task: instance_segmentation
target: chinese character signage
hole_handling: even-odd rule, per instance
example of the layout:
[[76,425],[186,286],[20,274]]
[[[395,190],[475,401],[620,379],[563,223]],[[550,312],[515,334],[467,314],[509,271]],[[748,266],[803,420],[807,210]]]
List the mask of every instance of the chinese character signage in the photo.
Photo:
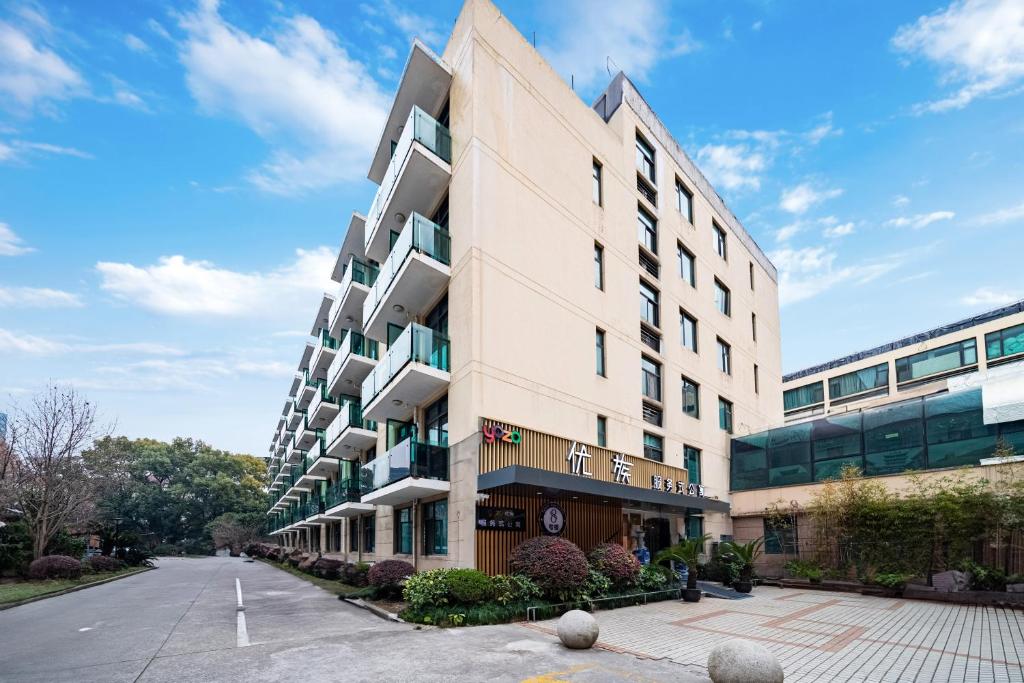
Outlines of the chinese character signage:
[[526,528],[525,519],[525,511],[521,509],[511,508],[481,507],[476,507],[477,524],[478,530],[522,531]]
[[570,473],[582,476],[592,477],[593,473],[588,468],[589,462],[591,457],[588,452],[585,444],[579,444],[574,440],[569,449],[566,460],[570,463]]
[[670,478],[659,475],[651,475],[651,488],[655,490],[662,490],[666,492],[699,497],[706,497],[704,485],[692,483],[688,484],[680,480],[674,481]]

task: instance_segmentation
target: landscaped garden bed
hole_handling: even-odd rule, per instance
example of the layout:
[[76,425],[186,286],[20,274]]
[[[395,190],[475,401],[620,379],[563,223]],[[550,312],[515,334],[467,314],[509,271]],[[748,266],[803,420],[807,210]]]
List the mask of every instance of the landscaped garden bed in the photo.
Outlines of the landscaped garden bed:
[[149,569],[152,565],[138,566],[128,566],[122,561],[107,556],[94,556],[82,562],[71,557],[59,555],[41,557],[32,562],[28,570],[27,577],[10,578],[0,581],[0,609],[104,583]]

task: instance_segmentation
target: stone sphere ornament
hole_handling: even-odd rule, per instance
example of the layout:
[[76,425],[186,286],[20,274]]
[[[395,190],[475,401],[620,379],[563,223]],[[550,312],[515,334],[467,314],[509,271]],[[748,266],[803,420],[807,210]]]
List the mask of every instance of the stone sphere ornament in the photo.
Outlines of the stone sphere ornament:
[[751,641],[742,639],[730,639],[713,648],[708,659],[708,672],[713,683],[783,683],[784,677],[783,669],[774,655],[764,647]]
[[567,647],[573,649],[590,649],[598,639],[599,627],[595,618],[590,614],[581,610],[571,610],[562,615],[557,624],[557,633],[562,643]]

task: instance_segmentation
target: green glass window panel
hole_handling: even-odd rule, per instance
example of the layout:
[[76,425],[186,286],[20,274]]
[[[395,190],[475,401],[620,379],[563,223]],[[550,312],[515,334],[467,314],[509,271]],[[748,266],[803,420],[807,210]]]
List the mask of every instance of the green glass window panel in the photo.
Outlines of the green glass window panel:
[[396,511],[396,545],[395,552],[402,554],[412,554],[412,529],[411,508],[405,508]]
[[927,428],[928,456],[928,466],[933,468],[948,467],[970,464],[977,464],[980,458],[989,457],[995,448],[998,426],[983,424],[981,389],[975,389],[931,397],[925,400],[925,413]]
[[607,419],[603,416],[598,416],[597,421],[597,445],[601,447],[607,447]]
[[865,457],[865,475],[897,474],[909,470],[924,469],[925,465],[924,450],[922,446],[913,448],[897,449],[888,451],[868,453]]
[[858,455],[849,457],[822,461],[815,461],[814,466],[814,481],[823,481],[827,479],[840,479],[843,469],[851,466],[863,471],[864,465],[862,457]]
[[720,428],[725,431],[731,434],[733,431],[733,421],[734,417],[733,412],[733,404],[725,399],[719,398],[719,408]]
[[797,527],[790,523],[778,525],[774,524],[768,519],[763,519],[763,531],[764,545],[763,550],[765,554],[782,554],[786,552],[793,553],[797,552]]
[[836,399],[877,389],[888,385],[888,363],[883,363],[876,366],[860,370],[835,377],[829,379],[829,394],[831,399]]
[[977,362],[976,342],[973,338],[902,358],[896,359],[897,382],[904,382],[950,371],[967,365],[971,365]]
[[769,433],[768,446],[769,484],[773,486],[809,482],[811,478],[810,455],[810,444],[811,424],[800,424],[773,430]]
[[638,240],[642,244],[652,253],[657,254],[658,241],[657,228],[657,221],[645,211],[642,209],[638,209]]
[[730,471],[730,489],[735,490],[746,490],[766,487],[768,483],[767,448],[767,436],[763,433],[732,439],[731,444]]
[[688,479],[688,483],[693,484],[701,484],[701,450],[688,446],[684,446],[684,460],[687,471]]
[[704,517],[699,515],[687,512],[684,518],[686,533],[686,538],[700,538],[704,533]]
[[447,499],[423,505],[424,518],[423,522],[424,540],[424,547],[426,554],[447,554],[448,550],[447,538],[448,534],[448,512]]
[[920,469],[925,466],[924,453],[924,436],[923,403],[919,399],[863,412],[865,459],[865,474],[870,475],[896,473],[910,469]]
[[862,427],[862,417],[860,413],[852,413],[845,415],[839,415],[817,420],[812,423],[812,451],[814,460],[821,460],[860,455],[862,451],[861,431]]
[[990,333],[985,335],[986,355],[989,360],[1024,353],[1024,323],[1006,329]]
[[1000,438],[1015,449],[1017,455],[1024,455],[1024,421],[1011,422],[1000,424]]
[[824,393],[823,382],[820,381],[797,388],[786,390],[784,393],[784,410],[789,411],[798,409],[807,406],[823,403],[824,399]]
[[663,449],[664,451],[663,439],[659,436],[645,432],[643,436],[644,450],[644,458],[659,462],[663,462]]

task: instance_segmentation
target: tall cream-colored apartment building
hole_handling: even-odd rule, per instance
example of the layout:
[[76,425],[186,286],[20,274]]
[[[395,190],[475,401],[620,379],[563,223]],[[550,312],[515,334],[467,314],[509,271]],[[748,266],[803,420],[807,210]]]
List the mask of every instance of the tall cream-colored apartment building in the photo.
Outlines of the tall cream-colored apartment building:
[[781,570],[784,560],[813,540],[808,518],[786,522],[781,530],[774,528],[776,515],[765,513],[770,508],[797,512],[811,502],[825,480],[838,478],[844,468],[853,466],[866,476],[879,478],[890,490],[902,491],[911,486],[910,471],[925,479],[949,476],[954,469],[969,467],[964,476],[996,480],[1024,461],[1024,457],[995,458],[997,446],[1009,447],[1024,456],[1024,300],[784,376],[785,425],[735,438],[732,447],[732,513],[737,540],[767,539],[761,571],[769,574]]
[[283,543],[363,562],[400,557],[419,567],[474,566],[493,573],[507,570],[507,553],[525,538],[547,533],[565,536],[585,549],[611,541],[655,551],[689,534],[711,533],[716,540],[731,533],[729,478],[730,438],[783,422],[776,270],[627,78],[619,73],[592,107],[586,104],[488,0],[467,0],[441,57],[414,43],[368,175],[380,187],[368,211],[352,214],[333,275],[340,286],[321,303],[272,444],[269,525]]

